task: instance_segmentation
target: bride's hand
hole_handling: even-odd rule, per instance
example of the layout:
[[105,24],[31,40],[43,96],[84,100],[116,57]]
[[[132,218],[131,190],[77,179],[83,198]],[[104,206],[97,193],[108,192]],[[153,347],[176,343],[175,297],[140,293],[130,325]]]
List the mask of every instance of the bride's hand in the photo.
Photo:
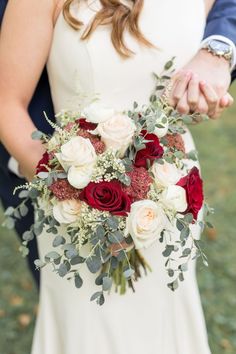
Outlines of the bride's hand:
[[223,58],[216,57],[204,50],[200,50],[194,58],[179,72],[173,77],[173,87],[170,96],[170,104],[175,107],[182,113],[196,112],[208,114],[210,118],[215,119],[222,113],[224,109],[230,106],[233,102],[233,98],[227,92],[230,84],[231,78],[229,67],[229,63]]

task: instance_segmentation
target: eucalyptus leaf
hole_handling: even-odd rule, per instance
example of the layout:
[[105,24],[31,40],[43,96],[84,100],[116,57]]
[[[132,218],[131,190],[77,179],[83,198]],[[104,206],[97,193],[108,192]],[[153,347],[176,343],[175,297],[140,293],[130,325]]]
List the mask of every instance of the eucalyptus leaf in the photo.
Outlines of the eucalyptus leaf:
[[64,277],[68,272],[68,269],[66,264],[65,263],[61,263],[63,264],[60,264],[58,271],[58,273],[60,277]]
[[185,227],[185,225],[178,219],[177,218],[176,225],[176,226],[179,231],[182,231]]
[[5,210],[4,215],[7,216],[12,216],[14,213],[15,209],[13,207],[9,207]]
[[180,239],[183,240],[187,239],[190,233],[190,231],[189,227],[184,227],[186,228],[183,228],[180,235]]
[[121,231],[116,231],[112,232],[109,232],[108,234],[108,238],[111,243],[117,244],[121,243],[124,239],[124,236]]
[[184,280],[184,275],[181,271],[179,275],[179,279],[182,283]]
[[49,173],[47,172],[40,172],[36,175],[41,179],[47,179],[49,175]]
[[177,279],[171,283],[168,284],[168,287],[173,291],[175,291],[178,287],[179,286],[178,279]]
[[190,255],[191,253],[191,249],[189,248],[187,248],[183,250],[182,257],[186,257]]
[[103,239],[106,233],[106,232],[103,226],[101,225],[99,225],[96,230],[96,235],[97,235],[99,239]]
[[76,288],[81,288],[83,284],[83,281],[79,274],[80,273],[76,273],[74,279],[74,281]]
[[102,291],[97,291],[99,292],[96,292],[91,296],[90,301],[94,301],[95,300],[102,295]]
[[27,241],[28,242],[34,239],[34,235],[33,231],[27,231],[25,232],[24,232],[22,236],[23,240]]
[[71,249],[65,252],[67,258],[72,259],[78,255],[78,253],[76,249]]
[[101,307],[105,302],[105,298],[103,292],[100,297],[98,299],[98,303]]
[[103,287],[103,291],[107,291],[111,289],[112,285],[112,278],[111,278],[107,276],[103,278],[102,287]]
[[132,268],[129,268],[123,272],[124,275],[126,279],[130,279],[135,272]]
[[39,259],[36,259],[34,262],[34,263],[37,269],[38,268],[42,268],[47,264]]
[[162,253],[163,256],[165,257],[169,257],[174,250],[174,246],[172,245],[167,245],[166,248]]
[[106,222],[108,227],[113,230],[116,230],[117,229],[119,225],[119,221],[118,218],[113,217],[109,217],[111,218],[108,218]]
[[25,217],[28,213],[29,209],[28,208],[25,204],[21,204],[19,208],[19,211],[22,217]]
[[193,222],[193,214],[191,213],[189,213],[184,216],[184,221],[190,224]]
[[59,235],[58,235],[54,238],[53,243],[53,247],[58,247],[60,245],[65,244],[66,241],[64,237]]
[[95,284],[99,286],[103,284],[103,278],[106,277],[107,277],[107,273],[102,273],[98,275],[98,276],[95,280]]
[[15,225],[15,220],[11,217],[7,217],[4,222],[3,225],[5,227],[10,230],[14,229]]
[[118,265],[118,263],[119,263],[117,258],[113,256],[111,259],[111,267],[114,269],[116,269]]
[[101,259],[99,257],[95,256],[92,256],[88,258],[87,257],[86,262],[87,266],[91,273],[96,273],[101,268],[102,264]]
[[70,261],[71,265],[75,265],[80,264],[85,262],[85,258],[82,257],[77,255],[78,256],[73,257]]
[[18,196],[20,199],[24,199],[28,197],[29,193],[29,191],[27,190],[23,190],[19,192],[21,193],[18,194]]
[[32,199],[36,199],[40,194],[40,192],[35,188],[31,188],[29,191],[29,197]]
[[54,251],[50,252],[45,255],[45,259],[46,258],[54,260],[59,258],[60,256],[60,254]]
[[28,247],[27,247],[23,245],[22,244],[19,248],[20,253],[21,252],[23,257],[24,257],[28,256],[29,252],[29,251]]
[[38,131],[34,131],[31,135],[31,138],[34,140],[41,140],[43,138],[44,134],[43,132],[36,130]]

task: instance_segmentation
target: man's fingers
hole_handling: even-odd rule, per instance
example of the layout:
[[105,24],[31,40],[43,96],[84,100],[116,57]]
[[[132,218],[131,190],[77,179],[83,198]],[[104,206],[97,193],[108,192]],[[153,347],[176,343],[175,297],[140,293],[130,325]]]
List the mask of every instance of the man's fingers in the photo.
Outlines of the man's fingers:
[[224,110],[224,108],[221,108],[219,105],[212,116],[209,117],[212,119],[218,119],[220,117]]
[[219,100],[218,96],[215,91],[210,85],[203,81],[200,82],[200,87],[201,91],[203,94],[208,105],[208,115],[210,116],[214,116],[216,110],[219,102]]
[[191,111],[194,111],[197,105],[199,98],[199,80],[197,75],[195,74],[193,74],[191,80],[189,81],[188,88],[188,104],[190,108]]
[[227,108],[231,106],[234,102],[234,100],[232,96],[228,93],[226,93],[220,100],[220,104],[219,104],[221,108]]
[[181,99],[186,91],[190,80],[192,76],[192,73],[188,71],[179,75],[175,81],[170,96],[170,101],[172,105],[173,106],[175,107]]
[[189,104],[188,103],[188,99],[187,92],[185,92],[182,97],[179,101],[176,107],[177,111],[182,114],[188,114],[190,110]]
[[202,114],[207,114],[208,112],[208,104],[204,96],[202,95],[204,94],[200,94],[199,99],[197,106],[195,110],[195,112]]

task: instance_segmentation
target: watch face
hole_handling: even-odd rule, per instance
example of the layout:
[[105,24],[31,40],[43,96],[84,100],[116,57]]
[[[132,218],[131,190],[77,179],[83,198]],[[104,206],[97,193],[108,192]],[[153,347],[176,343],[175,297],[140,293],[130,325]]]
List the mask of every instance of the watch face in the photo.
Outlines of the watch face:
[[220,55],[224,55],[230,53],[231,48],[229,44],[223,42],[218,40],[212,40],[209,44],[210,49],[211,49],[216,53]]

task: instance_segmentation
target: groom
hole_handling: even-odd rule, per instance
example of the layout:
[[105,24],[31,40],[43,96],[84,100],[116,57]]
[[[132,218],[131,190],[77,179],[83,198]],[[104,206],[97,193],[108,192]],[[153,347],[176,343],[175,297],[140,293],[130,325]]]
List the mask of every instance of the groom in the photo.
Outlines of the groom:
[[[224,96],[227,92],[229,84],[226,79],[229,77],[229,64],[232,68],[235,63],[236,53],[236,0],[217,0],[208,18],[203,44],[204,49],[199,50],[194,59],[188,65],[186,70],[190,70],[194,73],[196,72],[200,80],[204,80],[211,85],[217,90],[219,82],[223,84],[219,93],[220,97]],[[24,180],[19,175],[17,163],[14,159],[12,159],[2,145],[0,145],[0,196],[4,209],[11,205],[15,207],[18,203],[18,198],[12,195],[13,188],[19,185],[24,184]],[[42,112],[46,111],[49,117],[53,118],[53,108],[46,70],[45,68],[41,77],[29,107],[29,112],[31,117],[38,129],[46,133],[51,133],[51,128],[45,121],[42,116]],[[36,242],[34,239],[31,243],[31,251],[28,258],[29,266],[35,279],[39,286],[39,272],[35,270],[34,259],[38,258]],[[16,231],[20,237],[33,223],[33,209],[30,207],[30,213],[28,217],[16,223]],[[7,4],[7,0],[0,0],[0,24]],[[232,73],[232,78],[236,78],[236,70]],[[212,75],[212,65],[214,65],[214,75]],[[227,106],[227,102],[222,107]],[[217,65],[216,63],[223,65]]]

